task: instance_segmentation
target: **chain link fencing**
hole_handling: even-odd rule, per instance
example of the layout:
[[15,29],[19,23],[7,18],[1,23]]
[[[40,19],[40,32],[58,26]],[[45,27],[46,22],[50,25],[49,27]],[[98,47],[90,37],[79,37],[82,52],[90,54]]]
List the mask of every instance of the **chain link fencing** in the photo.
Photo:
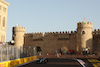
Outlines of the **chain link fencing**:
[[9,46],[0,45],[0,62],[11,60],[17,59],[20,58],[28,57],[32,56],[36,56],[37,55],[37,51],[36,47],[24,46],[15,46],[7,45]]

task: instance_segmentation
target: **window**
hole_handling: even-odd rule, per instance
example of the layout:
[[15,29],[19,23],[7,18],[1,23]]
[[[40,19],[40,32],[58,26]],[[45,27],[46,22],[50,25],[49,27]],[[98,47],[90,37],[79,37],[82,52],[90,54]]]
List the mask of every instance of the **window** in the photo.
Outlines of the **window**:
[[5,16],[3,19],[3,27],[5,27]]
[[85,31],[82,31],[82,34],[85,34]]
[[6,8],[4,6],[3,11],[6,12]]

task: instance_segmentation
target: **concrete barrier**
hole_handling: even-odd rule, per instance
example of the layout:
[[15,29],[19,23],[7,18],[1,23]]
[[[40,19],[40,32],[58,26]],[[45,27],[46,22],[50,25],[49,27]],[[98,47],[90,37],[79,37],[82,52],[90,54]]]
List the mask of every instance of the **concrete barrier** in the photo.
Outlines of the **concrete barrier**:
[[2,62],[0,63],[0,67],[11,67],[25,63],[32,61],[37,59],[37,56],[31,56],[33,57],[29,57],[17,59],[4,62]]

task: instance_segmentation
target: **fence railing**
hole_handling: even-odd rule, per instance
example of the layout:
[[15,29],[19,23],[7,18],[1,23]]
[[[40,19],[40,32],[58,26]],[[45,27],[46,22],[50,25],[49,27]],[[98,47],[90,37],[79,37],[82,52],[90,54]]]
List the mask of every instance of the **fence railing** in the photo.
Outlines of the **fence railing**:
[[32,56],[36,56],[37,54],[37,52],[36,47],[32,47],[28,46],[30,47],[26,46],[28,47],[24,46],[12,46],[8,45],[10,46],[0,45],[0,62],[11,60],[12,60],[20,58],[28,57]]

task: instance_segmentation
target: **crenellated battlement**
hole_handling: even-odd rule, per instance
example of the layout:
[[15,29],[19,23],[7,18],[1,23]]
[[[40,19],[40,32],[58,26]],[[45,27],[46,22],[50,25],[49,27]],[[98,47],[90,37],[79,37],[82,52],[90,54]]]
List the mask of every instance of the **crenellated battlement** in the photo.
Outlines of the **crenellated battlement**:
[[30,34],[34,35],[38,35],[41,34],[39,35],[44,34],[42,32],[38,33],[34,32],[36,33],[25,33],[25,35],[30,35]]
[[93,23],[91,22],[84,22],[86,23],[82,22],[78,22],[78,24],[88,24],[93,25]]
[[25,33],[25,35],[29,36],[27,35],[39,36],[39,35],[43,37],[43,36],[51,34],[53,35],[56,34],[60,35],[59,34],[63,35],[64,34],[68,35],[71,34],[76,34],[78,32],[76,31],[69,31],[71,32],[67,31],[61,31],[59,32],[44,32],[46,33],[41,32],[35,33],[37,32],[33,33]]
[[25,29],[25,27],[14,27],[17,29]]
[[62,31],[58,32],[43,32],[45,33],[42,32],[38,33],[40,32],[36,33],[37,32],[33,33],[25,33],[25,37],[30,38],[30,37],[34,40],[40,39],[39,40],[44,38],[47,37],[51,37],[51,38],[56,36],[57,37],[59,38],[57,39],[61,38],[59,39],[64,39],[69,38],[69,37],[77,34],[77,31],[69,31],[71,32],[67,31]]
[[84,22],[86,23],[82,22],[78,22],[77,24],[77,28],[93,28],[93,23],[89,22]]
[[93,35],[98,34],[100,34],[100,29],[94,29],[93,31]]
[[14,31],[24,31],[25,33],[25,27],[20,27],[16,26],[18,27],[13,27]]
[[70,31],[72,32],[66,31],[61,31],[59,32],[45,32],[45,34],[73,34],[77,32],[75,31]]

